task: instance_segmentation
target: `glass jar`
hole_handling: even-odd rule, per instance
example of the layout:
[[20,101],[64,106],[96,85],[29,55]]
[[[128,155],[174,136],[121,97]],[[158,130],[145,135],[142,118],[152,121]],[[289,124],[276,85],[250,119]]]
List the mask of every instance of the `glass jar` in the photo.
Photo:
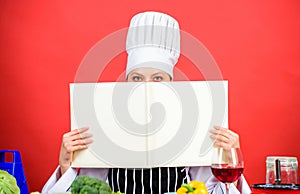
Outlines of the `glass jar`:
[[268,156],[266,160],[266,184],[275,184],[276,173],[276,169],[275,160],[278,159],[280,160],[281,176],[281,184],[298,184],[298,162],[296,157],[290,157],[272,156]]

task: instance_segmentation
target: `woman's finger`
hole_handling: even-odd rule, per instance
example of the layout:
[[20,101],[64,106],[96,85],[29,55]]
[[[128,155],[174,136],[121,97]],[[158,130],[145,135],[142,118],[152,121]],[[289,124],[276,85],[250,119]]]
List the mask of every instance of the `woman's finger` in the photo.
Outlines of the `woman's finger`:
[[213,144],[217,147],[220,147],[225,149],[229,149],[232,147],[230,145],[224,142],[221,142],[217,141]]
[[84,133],[82,134],[77,134],[72,136],[64,137],[64,140],[69,141],[73,141],[83,139],[91,138],[93,135],[89,133]]
[[81,145],[71,146],[66,148],[68,152],[73,153],[75,151],[77,151],[88,148],[88,145],[84,144],[79,144]]
[[231,140],[227,137],[220,135],[211,135],[211,138],[217,141],[226,142],[226,143],[230,141]]
[[89,139],[85,140],[78,140],[65,142],[63,143],[63,147],[65,148],[67,152],[73,152],[78,150],[87,148],[89,144],[93,142],[93,140],[92,139]]
[[94,135],[93,134],[87,133],[81,133],[83,134],[79,134],[82,139],[90,138]]
[[83,145],[87,145],[93,142],[93,140],[89,138],[87,139],[83,139],[72,141],[70,145],[73,146]]
[[70,137],[76,135],[81,134],[85,132],[89,129],[88,127],[84,127],[82,128],[76,129],[69,132],[65,134],[64,133],[64,137]]
[[80,129],[76,129],[63,135],[64,142],[65,141],[69,141],[69,140],[71,141],[79,139],[83,139],[92,137],[92,134],[85,132],[90,128],[78,128]]

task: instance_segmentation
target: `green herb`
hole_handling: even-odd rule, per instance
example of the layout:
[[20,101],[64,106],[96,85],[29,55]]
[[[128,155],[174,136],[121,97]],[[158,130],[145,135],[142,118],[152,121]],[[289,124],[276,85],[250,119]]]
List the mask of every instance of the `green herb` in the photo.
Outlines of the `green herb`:
[[10,174],[7,172],[3,170],[0,170],[0,194],[20,194],[20,190],[17,184],[15,177]]

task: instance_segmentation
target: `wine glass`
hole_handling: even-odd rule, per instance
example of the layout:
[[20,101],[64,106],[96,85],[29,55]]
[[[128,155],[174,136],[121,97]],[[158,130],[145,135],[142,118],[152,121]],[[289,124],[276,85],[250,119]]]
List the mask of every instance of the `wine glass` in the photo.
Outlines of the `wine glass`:
[[213,154],[211,168],[213,175],[220,181],[226,184],[226,193],[229,194],[229,185],[237,180],[238,180],[242,173],[244,168],[244,162],[242,156],[242,154],[240,148],[233,148],[227,149],[218,147],[214,147],[213,150]]

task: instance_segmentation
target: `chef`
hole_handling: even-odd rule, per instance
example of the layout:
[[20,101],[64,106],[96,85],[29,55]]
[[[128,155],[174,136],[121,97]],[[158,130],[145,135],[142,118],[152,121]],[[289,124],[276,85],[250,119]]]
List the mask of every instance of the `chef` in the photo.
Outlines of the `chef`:
[[[44,193],[50,193],[70,191],[70,186],[77,176],[82,175],[86,175],[102,179],[107,181],[115,192],[119,191],[130,194],[133,193],[139,194],[148,193],[159,194],[169,192],[175,192],[180,187],[182,183],[186,183],[191,180],[201,181],[205,183],[209,193],[225,193],[225,185],[217,180],[213,175],[209,166],[185,167],[162,167],[143,169],[109,168],[89,168],[75,169],[71,167],[73,152],[78,150],[87,149],[92,142],[92,134],[87,133],[89,128],[80,128],[67,133],[63,135],[61,148],[60,150],[59,165],[45,185],[42,191]],[[180,32],[178,22],[172,17],[166,14],[157,12],[143,12],[134,16],[131,20],[126,42],[126,49],[128,56],[126,70],[126,80],[129,82],[168,82],[173,80],[173,69],[178,60],[180,53]],[[239,135],[228,129],[220,127],[215,127],[211,131],[211,138],[216,141],[214,146],[228,148],[235,147],[239,147]],[[242,175],[238,181],[230,185],[230,194],[244,193],[243,194],[251,193],[249,186]]]

